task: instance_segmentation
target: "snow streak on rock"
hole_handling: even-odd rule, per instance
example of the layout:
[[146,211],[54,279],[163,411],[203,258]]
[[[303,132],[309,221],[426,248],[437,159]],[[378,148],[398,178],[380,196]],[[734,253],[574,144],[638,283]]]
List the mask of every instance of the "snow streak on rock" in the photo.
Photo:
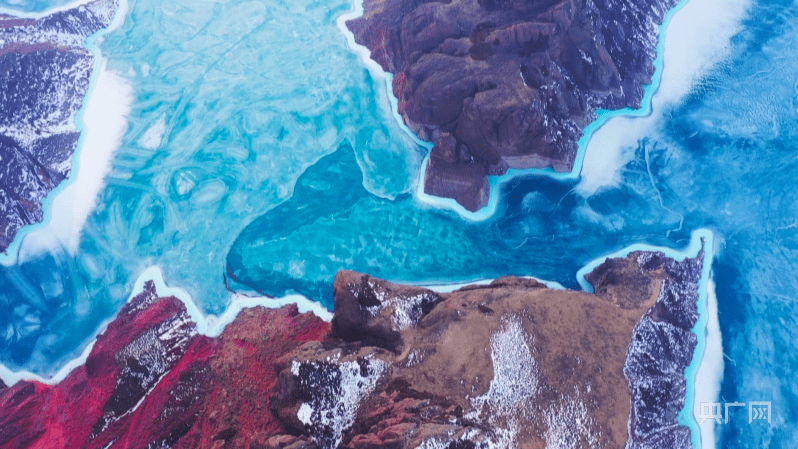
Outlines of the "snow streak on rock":
[[527,335],[524,331],[520,318],[516,316],[504,317],[504,328],[491,337],[491,355],[494,373],[488,392],[472,400],[475,409],[466,416],[470,419],[478,420],[486,414],[486,423],[493,431],[492,437],[479,446],[487,449],[517,447],[517,436],[519,432],[519,416],[526,416],[529,409],[533,407],[535,398],[539,391],[538,367],[530,348]]
[[367,307],[367,309],[372,316],[378,316],[383,310],[390,309],[390,321],[394,330],[404,330],[416,326],[424,314],[424,310],[433,307],[431,306],[441,299],[431,292],[421,290],[417,293],[396,295],[386,290],[382,283],[370,281],[368,285],[380,304]]
[[179,314],[153,327],[125,347],[115,356],[120,372],[114,392],[105,407],[104,414],[94,426],[92,435],[96,436],[103,432],[112,423],[136,410],[162,378],[167,374],[184,355],[191,339],[198,334],[196,325],[184,310]]
[[327,362],[292,362],[291,371],[299,384],[299,389],[303,402],[298,411],[297,417],[309,429],[319,445],[325,449],[334,449],[341,443],[344,432],[354,423],[358,409],[361,403],[374,389],[378,380],[387,367],[388,363],[369,357],[338,363],[338,358],[332,358]]

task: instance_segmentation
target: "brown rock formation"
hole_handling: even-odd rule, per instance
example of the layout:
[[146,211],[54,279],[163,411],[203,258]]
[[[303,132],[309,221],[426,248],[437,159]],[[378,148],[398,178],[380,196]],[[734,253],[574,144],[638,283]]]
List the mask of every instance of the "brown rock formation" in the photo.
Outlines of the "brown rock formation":
[[559,172],[572,170],[583,128],[594,119],[598,108],[616,109],[640,106],[644,84],[651,83],[659,26],[676,0],[545,0],[521,1],[475,0],[364,0],[364,15],[347,23],[358,43],[371,49],[371,58],[393,75],[393,92],[399,100],[399,111],[408,127],[423,139],[434,142],[425,177],[425,193],[454,199],[471,212],[487,205],[489,194],[488,175],[502,175],[510,168],[520,169],[550,167]]
[[[649,350],[669,341],[663,334],[636,346],[635,340],[642,341],[639,323],[668,315],[667,290],[676,285],[683,286],[681,302],[695,304],[700,258],[677,263],[658,253],[632,253],[627,259],[609,259],[589,277],[598,294],[550,289],[533,280],[505,277],[485,286],[470,286],[447,295],[413,287],[402,287],[361,274],[342,271],[336,278],[336,311],[331,333],[325,342],[309,342],[280,361],[280,385],[272,398],[276,413],[288,427],[312,437],[321,448],[542,448],[546,447],[605,448],[638,447],[686,447],[690,432],[676,423],[675,414],[684,404],[684,389],[672,388],[672,395],[640,388],[639,358],[646,358]],[[660,320],[675,335],[684,336],[691,345],[673,347],[673,360],[663,357],[657,363],[669,364],[674,360],[689,363],[695,341],[688,330]],[[654,414],[659,421],[654,427],[646,416]],[[645,376],[661,378],[663,373],[649,372]],[[659,394],[660,401],[649,401]]]

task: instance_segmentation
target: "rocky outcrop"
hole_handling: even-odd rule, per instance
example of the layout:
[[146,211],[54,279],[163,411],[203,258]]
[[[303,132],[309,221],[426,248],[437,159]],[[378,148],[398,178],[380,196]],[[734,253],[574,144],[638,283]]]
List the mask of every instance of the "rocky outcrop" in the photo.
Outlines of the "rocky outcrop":
[[420,448],[690,448],[690,430],[679,425],[676,418],[686,399],[684,371],[693,356],[697,338],[689,331],[697,319],[698,284],[703,257],[677,262],[660,253],[636,252],[623,259],[609,259],[587,276],[597,294],[550,289],[534,280],[508,277],[484,286],[470,286],[446,295],[415,287],[403,287],[357,273],[341,272],[335,280],[336,311],[329,337],[323,342],[309,342],[279,361],[280,383],[271,400],[277,416],[296,434],[303,434],[323,449]]
[[152,283],[124,307],[96,342],[85,363],[55,386],[23,381],[0,391],[0,448],[239,448],[256,449],[497,448],[689,448],[690,432],[676,422],[686,395],[684,371],[693,356],[697,338],[689,331],[697,319],[698,286],[703,256],[678,262],[655,252],[635,252],[624,258],[607,260],[586,277],[596,293],[551,289],[533,279],[502,277],[487,285],[471,285],[451,293],[438,293],[421,287],[403,286],[358,273],[342,271],[335,278],[335,316],[329,324],[294,307],[245,309],[216,339],[202,336],[178,299],[159,297]]
[[[698,321],[698,284],[701,276],[703,251],[697,257],[678,263],[658,253],[635,253],[636,264],[631,264],[630,259],[609,261],[587,276],[599,296],[611,297],[619,295],[615,281],[620,276],[627,278],[625,282],[640,285],[644,283],[637,266],[646,271],[659,270],[665,274],[654,307],[649,309],[635,328],[624,367],[624,373],[629,382],[632,393],[632,411],[629,422],[630,434],[626,449],[691,448],[690,430],[677,424],[677,416],[685,404],[686,387],[685,370],[691,362],[697,343],[697,337],[691,330]],[[629,297],[627,304],[636,300]],[[634,273],[631,277],[622,273]]]
[[583,128],[596,118],[596,109],[639,108],[645,83],[651,83],[659,26],[676,0],[551,0],[521,1],[477,0],[364,0],[362,17],[346,22],[358,43],[370,49],[372,59],[394,75],[392,88],[399,101],[399,112],[408,126],[422,139],[434,142],[424,181],[425,193],[454,199],[471,212],[486,205],[489,193],[488,175],[502,175],[510,168],[522,169],[550,167],[559,172],[572,170]]
[[[275,310],[260,308],[245,310],[215,339],[199,335],[182,302],[174,298],[160,298],[150,282],[143,292],[126,305],[96,342],[85,363],[57,385],[51,386],[33,382],[21,382],[0,391],[0,447],[17,448],[261,448],[268,447],[269,438],[287,431],[271,413],[268,394],[277,384],[277,374],[273,367],[277,360],[304,342],[318,340],[329,331],[329,324],[310,314],[299,314],[294,305]],[[280,441],[300,441],[293,437],[280,437]]]
[[110,25],[118,5],[118,0],[97,0],[85,5],[53,14],[37,20],[19,18],[0,14],[0,127],[0,247],[0,253],[5,251],[21,227],[43,220],[42,199],[70,175],[72,157],[81,136],[74,119],[82,105],[88,89],[94,64],[94,55],[83,45],[86,38]]

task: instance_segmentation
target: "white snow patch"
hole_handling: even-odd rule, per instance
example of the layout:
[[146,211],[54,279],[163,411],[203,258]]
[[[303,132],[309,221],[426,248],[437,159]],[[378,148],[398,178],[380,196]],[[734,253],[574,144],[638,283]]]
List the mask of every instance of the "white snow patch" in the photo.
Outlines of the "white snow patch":
[[532,400],[538,392],[539,384],[537,363],[534,359],[519,317],[511,316],[504,319],[504,328],[492,336],[491,340],[492,358],[494,377],[490,384],[489,390],[483,395],[472,400],[477,410],[481,411],[485,404],[490,404],[492,415],[497,414],[506,415],[512,413],[523,402]]
[[[354,423],[361,401],[374,390],[377,382],[382,374],[388,368],[388,363],[370,356],[364,357],[368,363],[369,373],[363,377],[360,364],[356,361],[350,361],[337,364],[337,371],[340,376],[340,384],[334,379],[325,379],[318,388],[330,387],[330,391],[320,393],[319,398],[310,403],[303,403],[300,407],[297,416],[303,424],[311,426],[318,425],[332,432],[332,441],[316,441],[325,448],[336,448],[340,445],[343,434]],[[299,368],[302,364],[313,363],[292,361],[291,373],[295,376],[299,376]],[[336,364],[341,352],[329,362]]]
[[581,446],[582,439],[588,443],[588,447],[599,447],[599,441],[591,430],[593,423],[583,402],[573,398],[563,398],[557,405],[548,409],[546,413],[547,430],[545,435],[546,443],[546,449],[574,449]]
[[297,414],[297,418],[304,424],[308,425],[312,422],[311,419],[313,409],[307,403],[303,403],[300,407]]
[[504,328],[493,335],[491,339],[491,355],[494,373],[488,392],[481,396],[472,399],[473,410],[465,416],[472,420],[480,420],[484,410],[488,407],[487,423],[493,430],[492,438],[485,442],[490,449],[517,447],[517,436],[521,431],[519,417],[525,417],[539,391],[538,366],[533,356],[519,317],[510,316],[503,318]]

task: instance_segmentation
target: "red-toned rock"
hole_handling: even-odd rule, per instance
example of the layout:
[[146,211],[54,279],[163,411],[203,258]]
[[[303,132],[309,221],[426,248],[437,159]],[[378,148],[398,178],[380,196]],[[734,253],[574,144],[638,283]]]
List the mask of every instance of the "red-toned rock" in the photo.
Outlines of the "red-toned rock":
[[86,362],[55,387],[34,382],[21,382],[0,391],[0,448],[133,448],[270,447],[267,443],[270,437],[286,430],[271,414],[268,394],[278,382],[274,362],[304,342],[320,339],[330,329],[328,324],[312,314],[300,314],[295,305],[274,309],[258,308],[246,310],[215,339],[199,335],[181,300],[159,297],[152,283],[148,283],[143,292],[126,305],[104,333],[99,336]]

